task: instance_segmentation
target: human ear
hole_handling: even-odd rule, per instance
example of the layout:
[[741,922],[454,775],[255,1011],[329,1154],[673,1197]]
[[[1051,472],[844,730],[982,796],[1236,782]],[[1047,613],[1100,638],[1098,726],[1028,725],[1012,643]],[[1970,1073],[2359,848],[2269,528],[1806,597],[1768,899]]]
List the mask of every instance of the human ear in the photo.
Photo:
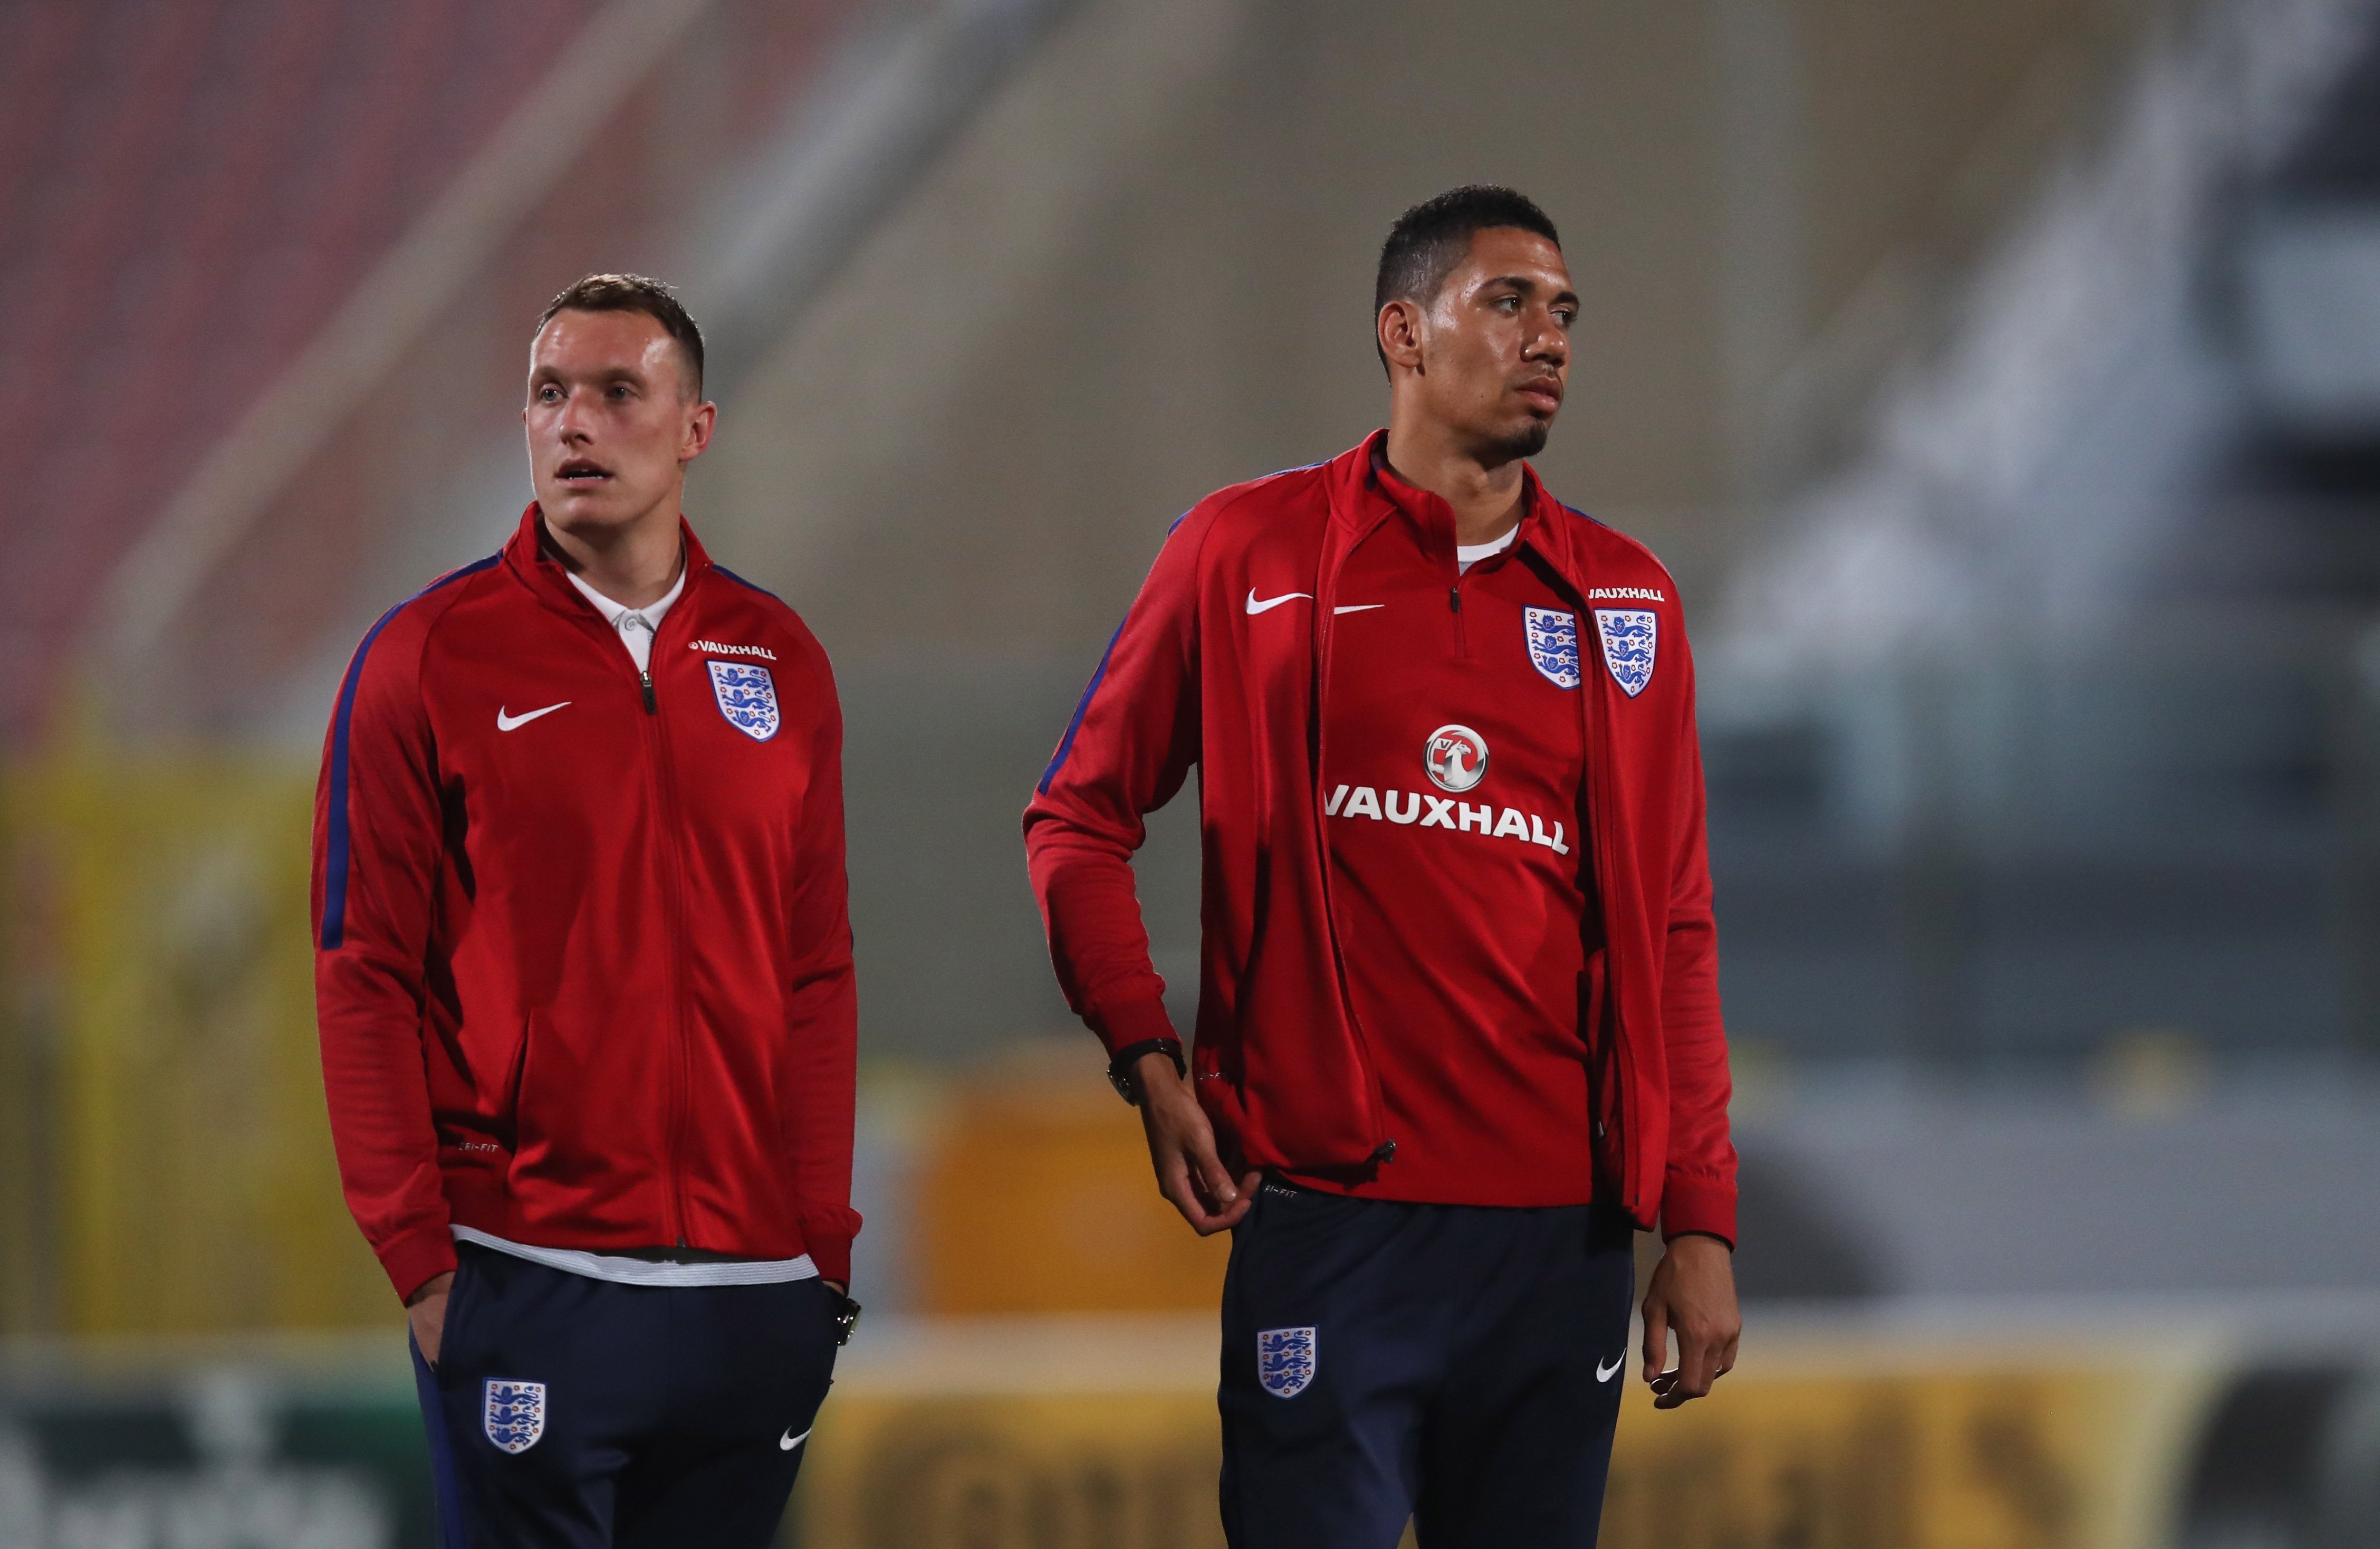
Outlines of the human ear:
[[1408,299],[1395,299],[1384,304],[1377,320],[1378,341],[1381,352],[1390,364],[1414,372],[1422,368],[1422,311]]

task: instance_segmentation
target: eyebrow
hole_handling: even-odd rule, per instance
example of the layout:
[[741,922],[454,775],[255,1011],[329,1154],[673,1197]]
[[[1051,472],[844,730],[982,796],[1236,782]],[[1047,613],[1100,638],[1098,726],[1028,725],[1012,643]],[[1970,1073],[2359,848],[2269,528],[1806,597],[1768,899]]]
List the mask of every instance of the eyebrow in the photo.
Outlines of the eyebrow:
[[[601,383],[626,382],[641,385],[648,381],[643,373],[632,367],[612,366],[589,373],[587,379]],[[533,369],[531,381],[565,381],[564,373],[549,363],[540,363]]]

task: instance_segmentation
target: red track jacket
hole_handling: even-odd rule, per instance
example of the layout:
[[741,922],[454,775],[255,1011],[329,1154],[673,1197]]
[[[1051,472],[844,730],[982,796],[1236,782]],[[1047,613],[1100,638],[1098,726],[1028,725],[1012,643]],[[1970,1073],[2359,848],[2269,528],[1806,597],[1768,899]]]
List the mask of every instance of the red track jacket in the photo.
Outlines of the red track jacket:
[[[1332,460],[1212,494],[1176,524],[1085,695],[1024,818],[1030,866],[1063,991],[1110,1050],[1170,1032],[1128,863],[1144,836],[1143,816],[1174,796],[1194,762],[1200,766],[1204,939],[1194,1076],[1202,1105],[1250,1165],[1305,1170],[1362,1166],[1388,1142],[1376,1070],[1344,990],[1324,851],[1318,684],[1330,680],[1339,577],[1349,553],[1393,511],[1370,477],[1372,440]],[[1598,1025],[1584,1029],[1594,1073],[1597,1164],[1639,1226],[1735,1237],[1735,1155],[1728,1136],[1729,1077],[1719,1008],[1693,675],[1674,581],[1642,545],[1554,502],[1531,471],[1525,482],[1547,552],[1579,602],[1588,770],[1579,827],[1590,845],[1603,916],[1581,997]],[[1250,594],[1311,593],[1311,631],[1249,628]],[[1643,677],[1644,613],[1653,615],[1649,677]]]
[[359,645],[339,692],[317,794],[313,882],[319,1024],[333,1130],[348,1204],[401,1296],[455,1263],[450,1222],[528,1244],[598,1250],[681,1246],[764,1260],[810,1255],[825,1277],[845,1280],[858,1218],[848,1207],[854,1123],[856,998],[846,908],[839,709],[826,656],[791,608],[716,566],[686,531],[686,587],[660,627],[646,676],[541,546],[535,505],[501,554],[450,574],[382,618]]

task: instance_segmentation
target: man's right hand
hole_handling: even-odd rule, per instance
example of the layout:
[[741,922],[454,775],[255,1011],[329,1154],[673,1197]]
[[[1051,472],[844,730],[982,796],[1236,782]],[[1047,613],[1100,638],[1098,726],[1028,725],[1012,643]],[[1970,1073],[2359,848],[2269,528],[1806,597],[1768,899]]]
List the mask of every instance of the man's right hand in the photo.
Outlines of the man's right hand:
[[425,1361],[434,1369],[439,1360],[446,1309],[455,1274],[449,1271],[432,1277],[416,1290],[407,1303],[413,1338]]
[[1210,1235],[1234,1226],[1251,1207],[1261,1175],[1252,1171],[1236,1182],[1220,1159],[1211,1125],[1169,1055],[1160,1051],[1143,1055],[1134,1067],[1131,1079],[1143,1096],[1140,1109],[1160,1190],[1200,1236]]

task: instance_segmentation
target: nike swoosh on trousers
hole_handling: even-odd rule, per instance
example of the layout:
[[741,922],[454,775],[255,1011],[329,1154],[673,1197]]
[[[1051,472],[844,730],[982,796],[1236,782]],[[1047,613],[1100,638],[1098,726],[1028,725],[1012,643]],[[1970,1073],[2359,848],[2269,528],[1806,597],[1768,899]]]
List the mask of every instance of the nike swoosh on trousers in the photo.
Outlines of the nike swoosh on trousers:
[[507,732],[566,706],[574,701],[562,701],[558,703],[516,716],[509,716],[501,706],[496,723],[500,732]]

